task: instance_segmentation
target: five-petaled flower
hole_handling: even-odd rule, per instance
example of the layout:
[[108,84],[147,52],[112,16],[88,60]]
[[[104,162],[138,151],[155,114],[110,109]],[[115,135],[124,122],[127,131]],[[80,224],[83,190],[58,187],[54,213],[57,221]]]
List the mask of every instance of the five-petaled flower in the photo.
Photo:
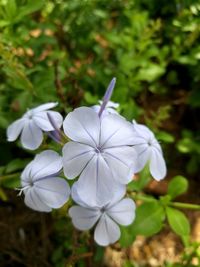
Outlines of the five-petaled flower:
[[80,189],[79,195],[86,201],[91,201],[96,200],[100,203],[105,203],[111,198],[113,191],[111,189],[115,187],[115,183],[124,184],[129,183],[132,179],[134,171],[134,161],[136,161],[136,155],[135,148],[130,146],[134,143],[134,133],[132,125],[119,115],[113,114],[109,114],[99,118],[98,114],[91,108],[81,107],[68,114],[63,123],[64,132],[72,140],[66,144],[63,149],[63,164],[65,176],[69,179],[73,179],[79,175],[78,185]]
[[68,184],[66,180],[62,178],[58,177],[59,173],[62,168],[62,158],[55,152],[50,150],[46,150],[36,156],[32,162],[28,164],[22,173],[21,178],[21,187],[20,191],[24,193],[25,197],[25,204],[29,207],[34,210],[46,212],[50,212],[54,208],[56,209],[62,207],[67,201],[69,197],[70,193],[70,189]]
[[63,120],[62,116],[58,113],[59,112],[48,110],[55,107],[59,103],[55,103],[53,102],[51,103],[47,103],[39,106],[35,108],[29,110],[19,119],[14,122],[8,127],[7,132],[7,137],[8,141],[15,141],[21,133],[21,142],[23,147],[32,150],[37,149],[41,144],[43,140],[43,135],[42,131],[47,132],[52,132],[55,130],[47,115],[47,111],[52,118],[57,126],[57,128],[60,128],[62,124]]
[[125,194],[125,186],[121,185],[117,192],[116,192],[108,203],[104,205],[98,205],[98,204],[91,206],[90,202],[86,202],[81,199],[79,195],[79,192],[76,187],[78,183],[75,183],[72,188],[72,197],[75,202],[80,205],[72,206],[69,210],[69,214],[75,227],[80,230],[88,230],[92,228],[96,223],[94,234],[94,238],[97,243],[102,246],[106,246],[115,242],[120,238],[120,229],[118,224],[126,226],[132,223],[135,217],[135,204],[132,199],[128,198],[123,198]]
[[162,179],[166,176],[166,166],[161,147],[157,140],[156,139],[152,131],[149,130],[146,126],[139,124],[137,124],[134,120],[133,122],[133,126],[135,133],[137,136],[137,143],[135,143],[135,148],[137,152],[138,156],[136,167],[135,171],[138,172],[142,170],[147,163],[148,161],[151,175],[158,181]]

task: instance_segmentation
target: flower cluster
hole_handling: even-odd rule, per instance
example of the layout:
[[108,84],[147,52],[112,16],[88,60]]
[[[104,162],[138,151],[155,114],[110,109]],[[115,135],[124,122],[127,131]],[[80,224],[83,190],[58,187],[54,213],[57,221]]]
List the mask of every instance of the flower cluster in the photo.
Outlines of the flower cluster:
[[[102,102],[94,107],[80,107],[69,113],[63,121],[62,116],[57,112],[49,110],[57,105],[57,103],[48,103],[27,111],[23,117],[10,125],[7,130],[8,141],[14,141],[21,133],[21,145],[27,149],[33,150],[39,147],[43,140],[43,132],[57,141],[66,134],[65,143],[62,149],[62,156],[51,150],[44,151],[37,155],[33,161],[29,163],[22,173],[20,193],[25,194],[25,204],[34,210],[46,212],[62,207],[68,200],[70,196],[77,205],[73,206],[69,209],[69,214],[75,227],[80,230],[88,230],[95,225],[94,238],[99,245],[106,246],[115,242],[119,239],[120,235],[119,225],[128,225],[133,222],[135,215],[135,205],[133,200],[125,197],[127,184],[134,178],[134,174],[142,170],[147,163],[149,166],[151,175],[158,181],[164,178],[166,174],[166,167],[161,148],[153,133],[144,125],[129,122],[117,112],[118,104],[109,101],[116,82],[115,77],[109,85]],[[75,179],[71,191],[66,179],[70,180]],[[65,178],[61,177],[63,171]],[[63,134],[60,127],[63,127]]]

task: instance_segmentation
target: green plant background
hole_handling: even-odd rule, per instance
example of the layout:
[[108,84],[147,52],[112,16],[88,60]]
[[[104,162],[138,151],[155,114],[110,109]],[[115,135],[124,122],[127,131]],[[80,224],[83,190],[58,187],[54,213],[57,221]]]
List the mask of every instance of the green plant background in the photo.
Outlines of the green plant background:
[[[199,139],[200,77],[200,2],[193,0],[174,0],[170,1],[162,0],[114,0],[110,1],[102,0],[46,0],[0,0],[0,152],[0,198],[3,203],[10,200],[10,190],[18,186],[20,173],[26,164],[32,159],[35,152],[25,151],[21,149],[20,143],[6,143],[6,129],[9,124],[21,116],[27,109],[46,102],[59,101],[58,110],[64,115],[80,105],[93,106],[103,96],[105,89],[112,77],[118,78],[112,100],[120,103],[120,113],[130,120],[134,119],[149,126],[155,133],[162,145],[168,168],[168,178],[178,175],[186,176],[189,181],[199,181],[200,147]],[[52,255],[48,259],[55,266],[62,267],[73,250],[71,233],[72,228],[64,210],[53,214],[53,223],[56,234],[53,239]],[[76,253],[87,253],[88,245],[78,247]],[[49,140],[45,140],[42,149],[55,146]],[[101,248],[96,248],[96,260],[100,259],[103,254]],[[84,261],[78,260],[76,266],[87,266]],[[80,237],[81,241],[90,239],[87,233]],[[133,190],[143,189],[143,185],[134,185]],[[157,230],[163,222],[161,213]],[[5,259],[5,255],[0,254],[0,261]],[[168,218],[173,210],[167,210]],[[131,262],[125,266],[133,266]],[[156,208],[152,206],[152,212]]]

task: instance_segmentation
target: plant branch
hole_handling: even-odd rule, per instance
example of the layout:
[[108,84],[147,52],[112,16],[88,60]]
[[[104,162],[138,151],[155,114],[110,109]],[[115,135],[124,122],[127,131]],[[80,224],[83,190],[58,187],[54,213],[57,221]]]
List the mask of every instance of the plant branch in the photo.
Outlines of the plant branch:
[[5,180],[15,178],[16,176],[20,176],[21,174],[21,172],[18,172],[16,173],[5,175],[0,176],[0,182],[4,181]]
[[[189,209],[196,210],[200,210],[200,205],[196,204],[189,203],[175,202],[171,202],[171,200],[168,204],[168,206],[174,207],[177,208]],[[131,197],[135,200],[140,200],[146,202],[153,202],[157,200],[154,198],[152,198],[146,195],[140,194],[132,194]]]
[[175,202],[171,202],[169,205],[169,206],[178,208],[191,209],[196,210],[200,210],[200,205],[196,204],[189,203]]

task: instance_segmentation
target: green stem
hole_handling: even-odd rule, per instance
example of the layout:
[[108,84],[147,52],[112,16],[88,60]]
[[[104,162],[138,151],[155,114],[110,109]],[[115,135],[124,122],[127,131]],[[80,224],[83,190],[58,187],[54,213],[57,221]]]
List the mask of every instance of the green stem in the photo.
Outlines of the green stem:
[[153,198],[148,197],[144,195],[140,195],[138,194],[136,195],[131,195],[131,197],[135,200],[140,200],[146,202],[152,202],[156,200]]
[[[169,204],[168,205],[172,207],[178,208],[189,209],[196,210],[200,210],[200,205],[196,204],[187,203],[177,202],[169,202]],[[156,200],[155,198],[151,198],[145,195],[137,194],[133,195],[132,194],[132,198],[135,200],[140,200],[146,202],[152,202]]]
[[11,174],[0,176],[0,182],[4,181],[5,180],[15,178],[17,176],[21,177],[20,176],[21,173],[19,172],[17,173]]
[[196,204],[186,203],[176,202],[172,202],[168,204],[170,205],[168,206],[179,208],[191,209],[196,210],[200,210],[200,205]]

